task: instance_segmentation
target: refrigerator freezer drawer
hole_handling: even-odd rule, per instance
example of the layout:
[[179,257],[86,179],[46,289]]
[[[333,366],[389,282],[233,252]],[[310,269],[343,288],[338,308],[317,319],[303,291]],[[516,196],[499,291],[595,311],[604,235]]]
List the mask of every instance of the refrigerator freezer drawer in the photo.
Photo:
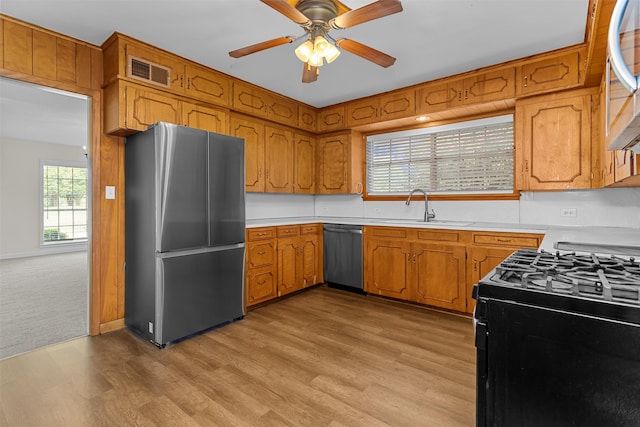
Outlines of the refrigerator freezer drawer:
[[243,317],[244,244],[239,247],[217,251],[209,251],[181,256],[157,257],[157,264],[156,317],[155,338],[156,344],[161,345],[183,338],[200,331],[232,321]]

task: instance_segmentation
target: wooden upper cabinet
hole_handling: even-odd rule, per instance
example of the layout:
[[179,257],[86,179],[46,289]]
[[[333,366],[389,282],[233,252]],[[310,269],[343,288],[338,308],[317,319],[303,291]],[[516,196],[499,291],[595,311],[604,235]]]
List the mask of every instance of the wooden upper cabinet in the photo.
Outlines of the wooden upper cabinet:
[[245,187],[247,192],[265,192],[265,173],[264,169],[265,155],[265,129],[263,123],[245,116],[231,115],[230,120],[230,135],[245,139]]
[[412,116],[415,114],[415,94],[413,89],[410,89],[364,99],[365,100],[351,102],[347,104],[347,127],[353,127],[368,124],[376,122]]
[[316,133],[317,129],[317,112],[315,108],[308,106],[304,104],[298,104],[298,127],[305,130]]
[[[123,35],[115,33],[103,45],[104,59],[104,77],[107,84],[116,79],[131,79],[139,83],[208,103],[226,107],[231,104],[231,80],[223,74],[213,70],[188,61],[170,53]],[[163,77],[168,74],[168,80]]]
[[102,82],[102,54],[99,48],[75,41],[69,38],[60,36],[55,33],[35,28],[20,22],[15,22],[4,17],[0,17],[0,38],[1,68],[57,82],[71,84],[90,89],[100,89]]
[[425,114],[463,106],[515,98],[515,73],[513,67],[503,69],[482,73],[478,73],[474,76],[455,80],[448,80],[422,85],[416,92],[416,110],[418,114]]
[[445,110],[451,108],[457,100],[462,91],[462,81],[455,81],[449,82],[448,81],[436,83],[428,83],[421,86],[416,92],[417,102],[416,108],[418,114],[423,114]]
[[225,110],[182,102],[182,122],[185,126],[223,134],[229,134],[229,113]]
[[310,135],[294,134],[294,172],[294,187],[293,191],[296,193],[310,194],[314,194],[316,187],[315,183],[316,177],[316,138]]
[[182,115],[181,102],[167,94],[142,86],[131,84],[121,81],[116,81],[104,89],[105,106],[104,111],[104,129],[106,133],[121,135],[127,135],[137,131],[144,131],[151,125],[159,121],[182,125]]
[[511,67],[505,69],[483,73],[476,76],[467,78],[463,80],[463,89],[462,100],[464,104],[477,104],[494,101],[512,98],[515,96],[515,69]]
[[285,193],[289,193],[293,192],[293,158],[294,148],[293,135],[291,131],[276,127],[265,126],[265,164],[266,172],[265,191],[270,192]]
[[320,194],[336,194],[349,192],[349,175],[350,139],[348,134],[336,135],[318,138],[317,147],[317,172],[316,191]]
[[345,115],[346,117],[346,109],[344,105],[337,105],[324,108],[319,111],[317,117],[317,131],[320,133],[344,129],[346,126]]
[[516,189],[525,190],[545,190],[586,189],[591,188],[592,171],[591,160],[591,94],[584,89],[576,92],[549,95],[532,98],[516,103]]
[[184,83],[185,95],[194,98],[211,103],[227,107],[230,103],[231,85],[229,78],[219,73],[207,68],[190,64],[185,64],[185,78],[186,82]]
[[517,67],[517,79],[516,92],[517,96],[524,96],[577,87],[580,83],[580,53],[576,51],[548,58],[531,61]]
[[233,82],[233,109],[244,112],[291,126],[296,126],[298,119],[297,105],[295,101],[276,95],[254,86],[240,82]]

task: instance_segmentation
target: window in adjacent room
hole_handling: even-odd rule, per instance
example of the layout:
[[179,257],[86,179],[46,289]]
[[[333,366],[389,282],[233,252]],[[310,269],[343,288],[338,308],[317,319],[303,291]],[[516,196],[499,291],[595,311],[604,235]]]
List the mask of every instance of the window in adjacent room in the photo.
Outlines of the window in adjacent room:
[[44,162],[42,166],[42,205],[43,209],[42,224],[42,238],[44,243],[87,241],[87,167],[79,164],[68,163]]
[[514,185],[514,149],[513,114],[446,125],[378,135],[370,135],[367,139],[366,148],[367,194],[372,196],[405,195],[413,189],[420,188],[430,193],[450,195],[467,194],[490,194],[513,193]]

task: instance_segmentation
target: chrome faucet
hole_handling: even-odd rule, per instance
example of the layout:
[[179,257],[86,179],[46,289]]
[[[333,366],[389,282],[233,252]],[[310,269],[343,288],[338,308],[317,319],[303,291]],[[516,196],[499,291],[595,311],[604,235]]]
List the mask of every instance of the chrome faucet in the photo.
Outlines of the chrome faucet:
[[424,217],[423,222],[427,222],[431,219],[435,219],[435,213],[432,208],[432,213],[428,213],[428,199],[427,194],[424,190],[420,189],[415,189],[410,192],[408,197],[405,203],[408,207],[410,205],[411,199],[414,193],[418,192],[423,194],[424,195],[425,205]]

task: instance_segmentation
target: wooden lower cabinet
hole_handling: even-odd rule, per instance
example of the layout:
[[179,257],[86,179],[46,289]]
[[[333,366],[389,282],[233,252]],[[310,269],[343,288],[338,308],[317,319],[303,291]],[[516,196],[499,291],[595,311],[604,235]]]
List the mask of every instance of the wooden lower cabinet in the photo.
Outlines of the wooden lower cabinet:
[[[436,230],[430,229],[435,234],[422,236],[419,229],[409,229],[386,227],[365,227],[365,254],[364,258],[365,282],[365,291],[374,294],[417,302],[458,311],[466,311],[465,287],[465,267],[466,255],[464,243],[465,232],[449,230],[440,233]],[[421,241],[433,238],[433,242]]]
[[[319,223],[299,226],[288,226],[278,227],[277,261],[278,267],[278,296],[282,296],[322,282],[322,227]],[[283,238],[279,236],[288,236]]]
[[460,311],[466,311],[466,297],[465,292],[466,288],[465,275],[466,251],[464,246],[445,244],[412,244],[412,253],[413,282],[411,300],[430,305]]
[[472,288],[493,269],[512,253],[517,250],[523,248],[531,248],[535,249],[539,247],[542,241],[543,234],[516,233],[472,232],[471,246],[467,248],[468,261],[467,268],[468,274],[466,296],[467,301],[466,306],[466,312],[472,313],[475,306],[475,300],[471,299]]
[[538,234],[520,233],[484,232],[477,231],[365,226],[364,231],[364,282],[365,292],[415,302],[456,311],[472,313],[475,302],[471,297],[472,287],[515,250],[525,247],[538,248],[544,235]]
[[274,227],[261,227],[247,230],[246,293],[246,306],[249,307],[302,289],[323,282],[322,224],[305,224]]
[[275,227],[262,227],[247,230],[246,254],[246,306],[251,306],[277,297],[276,238],[276,232]]

